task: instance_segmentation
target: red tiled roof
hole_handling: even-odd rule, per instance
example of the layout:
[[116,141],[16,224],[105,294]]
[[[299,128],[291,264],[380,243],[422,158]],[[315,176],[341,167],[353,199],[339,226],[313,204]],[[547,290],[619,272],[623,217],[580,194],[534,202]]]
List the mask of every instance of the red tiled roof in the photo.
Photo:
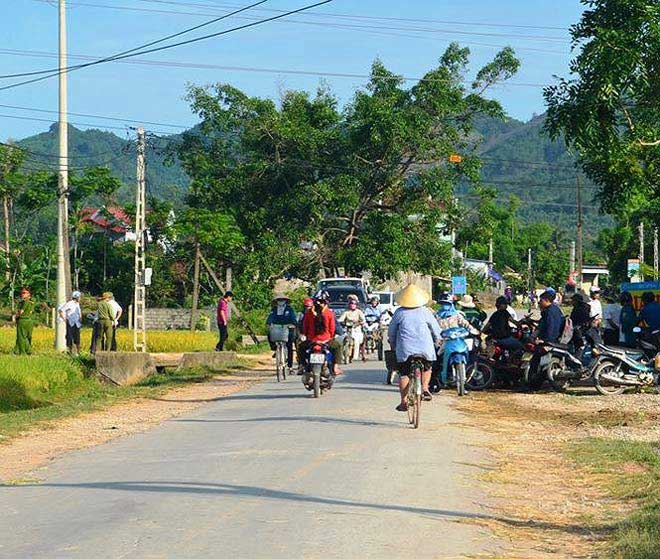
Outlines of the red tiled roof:
[[[81,221],[93,224],[103,229],[119,234],[128,232],[132,224],[131,220],[127,213],[121,207],[110,207],[100,208],[86,207],[81,210]],[[106,218],[107,214],[110,214],[111,218]]]

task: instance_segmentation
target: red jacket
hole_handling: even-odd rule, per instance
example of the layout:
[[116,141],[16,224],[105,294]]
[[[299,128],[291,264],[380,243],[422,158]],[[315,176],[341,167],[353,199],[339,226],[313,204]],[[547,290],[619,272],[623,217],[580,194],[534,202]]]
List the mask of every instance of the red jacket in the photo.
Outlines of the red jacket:
[[326,307],[322,312],[324,327],[322,333],[318,334],[316,332],[315,324],[317,316],[314,312],[306,312],[303,320],[302,333],[306,336],[307,340],[314,342],[326,343],[333,339],[335,335],[336,326],[335,325],[335,318],[334,314],[330,308]]

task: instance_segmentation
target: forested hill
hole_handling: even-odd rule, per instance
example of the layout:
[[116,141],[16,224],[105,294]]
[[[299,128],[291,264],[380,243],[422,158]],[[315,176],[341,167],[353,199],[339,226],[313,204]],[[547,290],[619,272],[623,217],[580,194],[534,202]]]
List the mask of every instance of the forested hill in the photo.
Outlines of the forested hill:
[[[120,194],[122,199],[131,199],[133,185],[136,179],[136,163],[135,134],[123,138],[113,133],[94,129],[82,131],[69,125],[69,145],[70,167],[74,170],[93,165],[107,166],[126,185]],[[146,156],[147,160],[147,181],[151,190],[155,195],[175,201],[183,199],[189,181],[186,174],[178,164],[165,164],[165,148],[169,142],[153,138],[149,138]],[[23,139],[17,143],[30,152],[26,166],[30,169],[46,168],[55,169],[57,160],[58,146],[57,124],[53,124],[49,131]]]
[[[539,116],[526,123],[512,119],[505,120],[481,119],[475,125],[483,139],[484,181],[498,188],[503,203],[512,194],[522,200],[520,215],[525,221],[550,220],[570,230],[575,226],[576,171],[563,143],[557,141],[553,142],[542,133],[544,116]],[[106,165],[129,186],[135,182],[135,144],[113,133],[97,130],[82,131],[70,126],[71,168],[93,165]],[[151,138],[147,154],[148,163],[147,176],[151,191],[156,195],[175,201],[183,198],[189,179],[178,164],[166,165],[164,149],[169,142]],[[32,169],[37,166],[36,160],[49,163],[51,167],[56,159],[58,142],[57,128],[54,124],[49,131],[22,140],[18,143],[35,154],[30,160]],[[593,200],[594,187],[583,180],[583,201],[585,208],[585,223],[587,235],[595,235],[598,229],[609,222],[608,218],[599,215]],[[131,188],[127,185],[122,197],[130,199]]]

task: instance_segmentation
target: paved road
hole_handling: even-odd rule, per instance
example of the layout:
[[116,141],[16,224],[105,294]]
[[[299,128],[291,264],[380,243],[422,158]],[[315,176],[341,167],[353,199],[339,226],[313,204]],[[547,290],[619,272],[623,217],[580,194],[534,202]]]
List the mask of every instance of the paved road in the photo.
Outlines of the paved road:
[[383,374],[374,362],[351,368],[330,393],[318,400],[310,398],[297,377],[281,384],[265,382],[244,393],[210,402],[190,415],[173,419],[146,433],[117,440],[106,445],[70,454],[35,474],[40,483],[0,487],[0,558],[192,558],[229,557],[233,559],[341,557],[345,559],[400,557],[430,558],[473,556],[481,552],[496,552],[499,546],[486,530],[466,520],[488,514],[477,479],[487,466],[477,444],[464,442],[459,416],[448,407],[449,393],[424,406],[420,431],[409,430],[405,415],[395,413],[396,392],[382,384]]

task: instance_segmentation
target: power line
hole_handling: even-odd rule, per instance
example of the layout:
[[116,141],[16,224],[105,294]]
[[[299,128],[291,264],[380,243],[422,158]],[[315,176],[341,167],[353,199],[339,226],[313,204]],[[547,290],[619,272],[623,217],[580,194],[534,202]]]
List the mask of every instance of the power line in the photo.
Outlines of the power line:
[[[340,23],[318,22],[314,22],[298,20],[292,20],[287,22],[307,25],[320,26],[324,28],[331,28],[352,30],[356,29],[360,30],[364,33],[386,36],[393,36],[405,38],[424,39],[434,39],[434,37],[389,31],[383,29],[398,29],[393,28]],[[208,16],[213,14],[196,12],[184,12],[168,10],[159,10],[121,6],[115,6],[99,4],[79,3],[77,5],[84,5],[94,7],[152,13],[197,16]],[[540,52],[548,54],[564,55],[566,52],[530,47],[516,47],[520,51]],[[462,41],[463,44],[492,48],[501,49],[506,46],[504,45],[485,43],[470,41]],[[461,34],[466,32],[447,30],[431,30],[431,32],[449,34],[454,33]],[[508,37],[515,40],[524,39],[529,36],[519,35]],[[238,19],[250,19],[245,16]],[[35,0],[43,2],[47,0]],[[406,28],[398,28],[402,31]],[[558,42],[552,41],[555,45]]]
[[241,30],[253,27],[291,15],[296,13],[300,13],[318,6],[332,2],[334,0],[322,0],[322,1],[288,12],[284,14],[228,29],[223,31],[168,45],[157,47],[97,61],[88,63],[77,67],[67,67],[56,73],[9,85],[0,88],[0,92],[6,90],[51,78],[62,73],[111,61],[124,59],[169,49],[221,36]]
[[[368,79],[372,76],[367,74],[325,71],[301,70],[286,68],[272,68],[223,65],[170,61],[161,61],[145,59],[116,60],[118,63],[164,67],[181,68],[189,68],[207,70],[219,70],[258,73],[286,74],[319,77],[332,77],[358,79]],[[57,54],[44,51],[5,49],[0,49],[0,54],[35,57],[56,58]],[[422,82],[429,82],[446,81],[435,78],[414,77],[410,76],[396,75],[390,78],[380,78],[386,79]],[[500,85],[503,86],[541,88],[550,84],[514,82],[505,82]],[[84,60],[94,60],[98,57],[87,55],[69,55],[69,58]]]
[[[361,20],[390,21],[412,22],[429,24],[434,23],[458,25],[466,25],[486,27],[494,27],[515,28],[532,29],[555,30],[568,31],[568,27],[527,25],[502,23],[454,21],[431,19],[408,18],[379,16],[370,16],[351,14],[347,14],[323,12],[316,12],[314,16],[334,17]],[[143,2],[163,4],[183,5],[205,7],[226,7],[228,6],[215,3],[205,4],[196,4],[181,2],[158,0],[137,0]],[[279,11],[272,9],[262,9],[262,11]]]
[[[98,64],[112,60],[117,57],[123,56],[164,42],[218,22],[242,12],[265,3],[270,0],[260,0],[260,1],[234,11],[198,25],[167,36],[162,38],[107,57],[98,60],[93,63]],[[63,71],[70,71],[82,68],[87,65],[82,65],[72,66],[62,69],[58,67],[44,70],[5,75],[0,75],[0,78],[10,78],[23,77],[44,74],[50,74],[54,72],[58,74]]]

